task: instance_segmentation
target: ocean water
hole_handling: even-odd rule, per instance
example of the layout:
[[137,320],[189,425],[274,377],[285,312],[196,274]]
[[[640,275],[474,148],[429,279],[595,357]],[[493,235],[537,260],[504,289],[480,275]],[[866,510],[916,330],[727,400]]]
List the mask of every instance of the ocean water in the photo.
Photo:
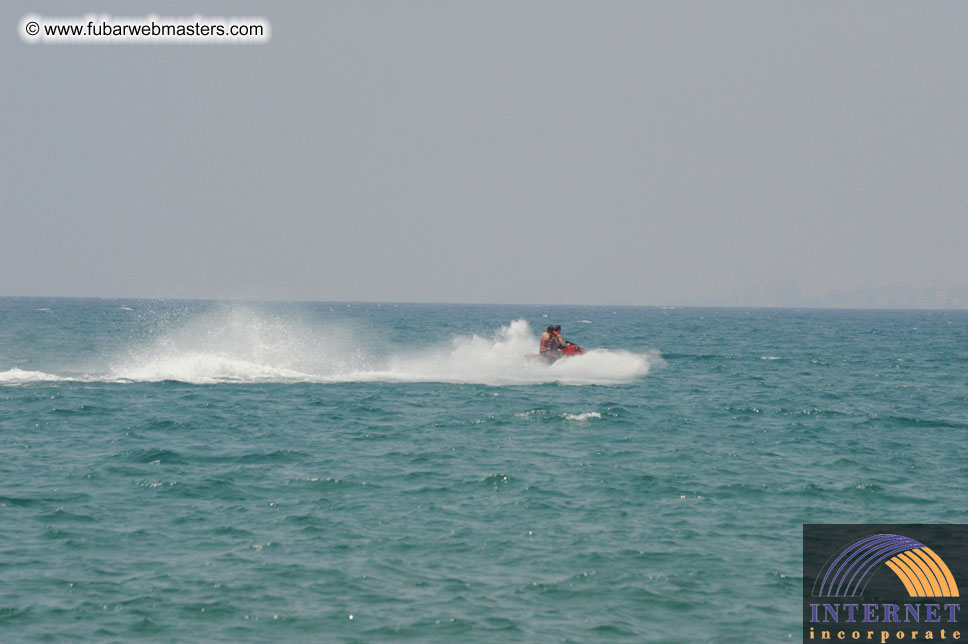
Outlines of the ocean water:
[[[844,311],[313,303],[244,303],[4,298],[0,300],[0,642],[779,642],[800,638],[802,522],[968,523],[968,313],[943,311]],[[552,321],[590,352],[548,367],[531,359],[540,329]]]

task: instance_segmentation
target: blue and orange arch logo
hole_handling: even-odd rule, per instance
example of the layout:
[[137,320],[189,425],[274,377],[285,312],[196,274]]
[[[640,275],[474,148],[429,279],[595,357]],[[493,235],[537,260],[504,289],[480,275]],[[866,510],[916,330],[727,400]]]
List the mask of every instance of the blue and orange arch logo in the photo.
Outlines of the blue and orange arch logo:
[[933,550],[916,540],[896,534],[877,534],[854,541],[842,549],[823,567],[815,582],[813,595],[821,597],[861,596],[868,581],[879,570],[881,565],[886,565],[899,579],[911,597],[959,597],[958,587],[947,565]]

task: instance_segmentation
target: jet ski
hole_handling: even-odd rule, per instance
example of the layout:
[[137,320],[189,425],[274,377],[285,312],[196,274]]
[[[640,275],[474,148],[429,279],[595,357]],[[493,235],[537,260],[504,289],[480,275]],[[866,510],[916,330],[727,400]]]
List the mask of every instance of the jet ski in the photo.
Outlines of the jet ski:
[[565,356],[571,356],[582,355],[587,351],[582,347],[575,344],[570,343],[561,349],[561,353]]
[[569,343],[560,349],[558,355],[555,357],[547,357],[539,353],[529,354],[529,357],[533,358],[539,361],[550,365],[566,357],[578,356],[586,353],[586,350],[577,344]]

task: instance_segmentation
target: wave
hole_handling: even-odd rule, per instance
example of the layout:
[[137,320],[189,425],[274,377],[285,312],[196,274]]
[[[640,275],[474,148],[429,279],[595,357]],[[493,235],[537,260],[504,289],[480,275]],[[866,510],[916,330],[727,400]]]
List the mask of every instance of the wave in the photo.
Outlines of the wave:
[[61,380],[120,382],[176,381],[194,384],[253,383],[433,382],[503,386],[554,383],[581,385],[610,385],[627,383],[648,373],[651,367],[662,362],[657,353],[645,354],[621,350],[594,349],[581,356],[566,358],[550,366],[533,356],[539,341],[525,320],[516,320],[498,329],[491,337],[457,336],[436,347],[408,350],[361,340],[358,333],[346,327],[269,316],[241,310],[211,312],[194,319],[120,355],[100,375],[66,378],[43,372],[26,372],[15,369],[0,373],[0,383],[19,383]]
[[72,379],[40,371],[22,370],[18,368],[14,368],[9,370],[0,372],[0,384],[12,385],[39,382],[62,381],[67,381]]
[[573,414],[567,413],[562,417],[566,420],[582,422],[585,422],[592,419],[601,419],[601,412],[585,412],[578,414]]

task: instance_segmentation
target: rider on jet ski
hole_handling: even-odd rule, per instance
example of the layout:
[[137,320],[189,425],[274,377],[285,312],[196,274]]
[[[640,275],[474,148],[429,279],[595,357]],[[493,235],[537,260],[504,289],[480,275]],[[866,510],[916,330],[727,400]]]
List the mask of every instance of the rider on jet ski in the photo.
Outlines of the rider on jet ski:
[[550,363],[553,363],[564,355],[563,352],[564,348],[573,344],[561,338],[561,325],[549,325],[541,337],[539,345],[539,355]]
[[557,339],[557,341],[561,349],[564,350],[566,347],[575,346],[572,342],[565,340],[561,335],[561,325],[554,325],[554,333]]

